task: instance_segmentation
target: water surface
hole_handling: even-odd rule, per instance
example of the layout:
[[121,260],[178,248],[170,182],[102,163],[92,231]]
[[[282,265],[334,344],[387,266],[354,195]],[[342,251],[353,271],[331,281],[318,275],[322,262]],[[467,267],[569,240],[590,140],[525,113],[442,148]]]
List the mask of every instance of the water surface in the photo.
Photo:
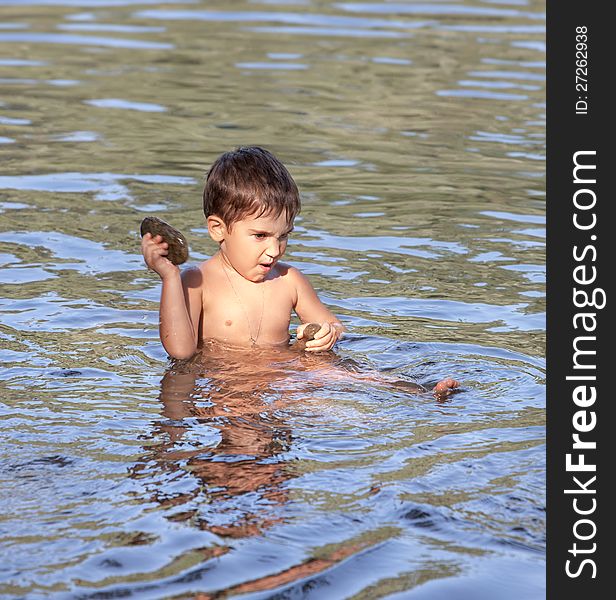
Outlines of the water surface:
[[[535,0],[436,2],[330,2],[322,0],[203,1],[113,0],[0,0],[0,307],[1,547],[0,592],[4,597],[229,597],[533,599],[545,596],[545,268],[545,5]],[[245,357],[209,351],[189,364],[170,365],[157,337],[159,280],[145,269],[139,251],[138,224],[147,213],[164,217],[187,234],[193,264],[216,252],[204,226],[199,200],[205,171],[220,153],[242,143],[270,147],[288,166],[302,191],[303,207],[285,257],[308,275],[324,301],[349,330],[333,357],[305,359],[283,351]],[[463,391],[444,400],[412,392],[411,381],[429,386],[448,374],[462,381]]]

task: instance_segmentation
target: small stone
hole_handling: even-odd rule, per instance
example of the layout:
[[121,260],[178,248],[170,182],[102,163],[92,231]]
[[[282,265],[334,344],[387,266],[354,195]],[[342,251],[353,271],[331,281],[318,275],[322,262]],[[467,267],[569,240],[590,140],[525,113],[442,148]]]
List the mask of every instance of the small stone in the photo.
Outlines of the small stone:
[[175,265],[179,265],[185,262],[188,258],[188,244],[186,238],[181,232],[159,218],[153,217],[145,217],[141,223],[140,230],[142,238],[146,233],[150,233],[154,237],[159,234],[168,245],[168,253],[166,258]]
[[303,332],[303,337],[297,340],[293,346],[293,348],[299,351],[304,351],[306,346],[306,342],[313,340],[315,335],[320,329],[321,325],[317,323],[309,323],[305,328]]

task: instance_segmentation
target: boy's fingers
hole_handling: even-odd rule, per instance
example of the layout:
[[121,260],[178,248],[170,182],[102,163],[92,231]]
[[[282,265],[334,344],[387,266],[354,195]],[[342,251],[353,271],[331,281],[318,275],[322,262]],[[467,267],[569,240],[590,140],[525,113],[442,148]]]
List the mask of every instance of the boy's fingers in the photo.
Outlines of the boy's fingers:
[[306,347],[319,347],[323,346],[326,341],[324,338],[326,337],[327,333],[319,335],[320,331],[315,334],[313,340],[307,342]]
[[323,337],[317,339],[315,334],[315,339],[306,343],[306,350],[315,352],[325,350],[329,350],[333,345],[333,336]]
[[[328,327],[325,328],[325,334],[323,331],[325,326],[330,326],[326,323],[314,334],[313,339],[307,342],[306,348],[313,347],[317,344],[313,343],[317,340],[321,341],[321,338],[327,333]],[[306,323],[298,326],[296,335],[298,339],[302,339],[304,336],[304,332],[305,328],[310,324]]]
[[[164,244],[169,245],[164,240],[161,235],[156,235],[158,236],[150,237],[151,242],[155,245],[159,246]],[[151,234],[146,234],[149,235]]]
[[309,352],[320,352],[330,350],[332,345],[330,344],[325,344],[325,345],[314,347],[306,347],[306,351]]
[[314,340],[319,339],[319,340],[329,333],[331,332],[331,328],[330,324],[326,322],[321,327],[318,332],[314,335]]

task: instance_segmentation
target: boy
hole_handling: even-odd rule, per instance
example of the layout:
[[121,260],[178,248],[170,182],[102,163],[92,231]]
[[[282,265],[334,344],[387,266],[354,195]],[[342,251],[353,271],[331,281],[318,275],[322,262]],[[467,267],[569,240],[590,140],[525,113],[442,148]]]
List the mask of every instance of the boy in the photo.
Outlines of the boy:
[[281,162],[266,149],[255,147],[244,147],[225,153],[216,160],[208,173],[203,194],[203,207],[209,234],[219,245],[218,252],[198,267],[189,268],[181,274],[178,267],[165,258],[168,246],[159,235],[153,238],[149,233],[142,238],[142,250],[147,267],[158,273],[162,280],[160,311],[160,335],[163,346],[169,355],[178,359],[189,359],[206,340],[213,339],[235,346],[278,345],[288,344],[291,311],[295,311],[302,323],[297,330],[299,340],[308,322],[318,322],[322,327],[306,345],[306,352],[330,351],[345,329],[338,319],[323,305],[309,281],[296,269],[279,261],[286,250],[288,236],[293,229],[293,222],[300,209],[299,192],[294,180]]

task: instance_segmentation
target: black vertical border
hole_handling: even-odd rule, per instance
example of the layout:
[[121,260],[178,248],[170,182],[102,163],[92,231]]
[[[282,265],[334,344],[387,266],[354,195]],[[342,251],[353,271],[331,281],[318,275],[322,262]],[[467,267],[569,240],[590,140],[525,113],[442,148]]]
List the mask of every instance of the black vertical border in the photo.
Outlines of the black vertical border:
[[[613,598],[616,593],[612,575],[616,570],[614,540],[613,514],[616,510],[616,442],[615,397],[611,390],[610,371],[615,371],[616,339],[612,338],[612,305],[616,300],[612,283],[616,270],[616,232],[612,233],[610,219],[615,202],[612,179],[616,176],[616,165],[612,140],[616,122],[612,113],[616,109],[611,88],[616,88],[616,52],[612,41],[616,41],[616,22],[608,18],[609,2],[598,0],[547,0],[547,415],[547,599],[553,600]],[[596,441],[597,449],[584,451],[586,463],[597,464],[594,472],[566,472],[566,454],[572,453],[576,462],[579,451],[572,449],[574,429],[572,419],[579,407],[572,401],[573,388],[581,383],[567,380],[567,376],[581,374],[573,369],[573,340],[580,335],[594,335],[574,328],[573,318],[576,312],[595,312],[597,321],[595,355],[585,360],[596,364],[596,382],[586,382],[596,386],[597,400],[587,411],[594,411],[597,421],[593,431],[581,434],[582,439]],[[596,214],[597,224],[591,231],[579,231],[573,225],[573,196],[580,186],[573,183],[573,157],[576,151],[596,151],[596,184],[591,186],[597,197],[596,207],[583,215]],[[585,289],[601,288],[606,292],[607,304],[604,309],[576,308],[573,302],[573,288],[582,288],[573,280],[573,269],[582,263],[574,261],[573,246],[580,250],[587,245],[596,247],[596,260],[591,263],[592,251],[588,252],[585,264],[597,267],[597,280]],[[587,91],[576,87],[576,60],[577,27],[588,27]],[[576,520],[590,518],[596,526],[596,534],[589,540],[577,540],[574,533]],[[565,490],[577,488],[573,476],[585,484],[595,474],[597,479],[587,487],[597,491],[593,494],[566,494]],[[570,570],[576,573],[585,557],[594,561],[597,573],[588,562],[576,578],[566,574],[566,561],[571,559]],[[596,511],[585,516],[576,513],[572,502],[576,497],[579,508],[589,510],[596,499]],[[587,114],[576,114],[576,104],[580,99],[588,102]],[[585,537],[594,531],[592,526],[585,522],[576,530]],[[588,551],[596,544],[595,551],[574,556],[572,552],[574,544]]]

